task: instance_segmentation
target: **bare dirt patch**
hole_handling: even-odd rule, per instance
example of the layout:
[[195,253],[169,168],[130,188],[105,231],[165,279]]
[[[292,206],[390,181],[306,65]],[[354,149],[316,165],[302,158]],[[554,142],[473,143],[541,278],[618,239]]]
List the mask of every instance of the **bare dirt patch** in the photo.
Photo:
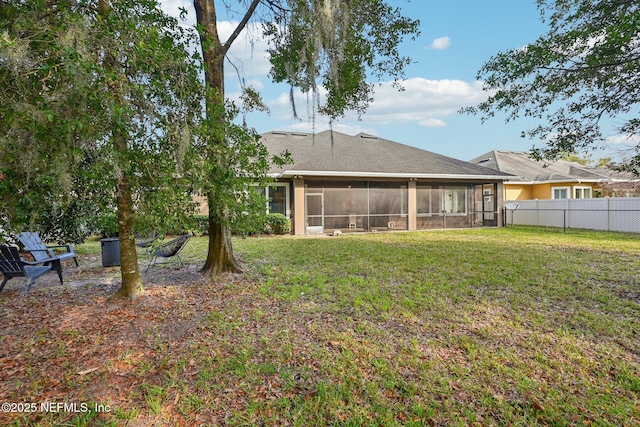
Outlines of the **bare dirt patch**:
[[[2,326],[0,337],[0,402],[21,403],[68,402],[77,404],[91,402],[106,404],[124,413],[136,410],[144,401],[144,384],[156,384],[163,375],[162,366],[172,363],[168,358],[177,350],[187,347],[190,339],[197,335],[197,324],[213,308],[211,299],[202,296],[211,293],[212,283],[198,272],[199,265],[189,265],[179,268],[168,266],[155,267],[142,274],[146,292],[135,301],[111,297],[120,287],[120,267],[103,268],[98,257],[84,257],[80,267],[64,265],[64,285],[60,285],[56,273],[41,276],[27,296],[20,295],[21,279],[11,279],[0,296],[0,315]],[[19,420],[26,423],[54,418],[53,424],[70,419],[79,414],[44,414],[39,411],[28,414],[21,411],[0,413],[0,426]],[[221,280],[234,280],[231,275]]]

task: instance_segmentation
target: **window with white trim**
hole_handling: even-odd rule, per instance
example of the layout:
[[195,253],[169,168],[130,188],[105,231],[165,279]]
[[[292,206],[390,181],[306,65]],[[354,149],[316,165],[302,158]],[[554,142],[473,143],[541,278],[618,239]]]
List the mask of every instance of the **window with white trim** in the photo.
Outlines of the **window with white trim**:
[[574,187],[574,198],[577,199],[583,199],[592,198],[592,191],[591,187]]
[[267,213],[281,213],[288,217],[290,216],[289,201],[289,185],[286,183],[273,183],[266,187],[254,186],[255,191],[262,195],[264,195],[266,200],[266,209]]
[[552,187],[552,199],[568,199],[570,194],[569,189],[569,187]]

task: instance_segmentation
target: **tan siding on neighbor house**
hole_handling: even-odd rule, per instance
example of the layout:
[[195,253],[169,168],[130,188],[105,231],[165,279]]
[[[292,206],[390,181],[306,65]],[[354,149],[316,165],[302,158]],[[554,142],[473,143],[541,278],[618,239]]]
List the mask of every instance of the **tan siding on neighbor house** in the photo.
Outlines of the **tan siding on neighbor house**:
[[[533,184],[532,199],[551,199],[551,184],[538,184],[534,185]],[[566,186],[566,184],[554,184],[554,186]]]
[[196,209],[196,214],[199,215],[208,215],[209,211],[208,207],[208,203],[206,197],[202,196],[193,196],[193,200],[198,206]]
[[504,186],[505,190],[505,200],[529,200],[533,198],[533,193],[531,185],[519,184],[507,184],[507,182]]
[[552,199],[552,188],[561,187],[565,187],[569,189],[569,194],[571,199],[575,198],[575,188],[591,188],[593,198],[596,191],[602,191],[601,186],[593,183],[557,182],[559,183],[525,184],[504,183],[505,192],[504,193],[505,200],[532,200],[536,199],[541,200],[545,200]]

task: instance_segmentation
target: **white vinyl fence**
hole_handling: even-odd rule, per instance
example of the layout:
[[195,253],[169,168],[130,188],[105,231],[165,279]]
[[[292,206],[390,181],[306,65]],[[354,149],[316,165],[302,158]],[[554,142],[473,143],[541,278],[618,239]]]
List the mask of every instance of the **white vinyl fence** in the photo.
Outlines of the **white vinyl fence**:
[[522,201],[505,202],[505,225],[527,225],[586,229],[640,233],[640,198],[610,198],[581,199],[530,200]]

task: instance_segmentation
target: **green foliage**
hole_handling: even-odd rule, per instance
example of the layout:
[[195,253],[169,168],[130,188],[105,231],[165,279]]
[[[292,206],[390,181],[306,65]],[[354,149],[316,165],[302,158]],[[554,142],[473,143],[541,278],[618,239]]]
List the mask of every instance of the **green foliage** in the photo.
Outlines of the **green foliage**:
[[92,234],[98,235],[102,237],[114,237],[118,236],[118,224],[117,215],[114,213],[102,213],[97,216],[95,225]]
[[208,216],[204,215],[196,215],[193,217],[195,225],[193,230],[201,235],[205,235],[207,233],[208,227]]
[[271,213],[266,215],[266,219],[264,229],[265,234],[276,234],[281,235],[290,233],[291,227],[290,220],[284,215],[280,213]]
[[49,209],[41,213],[38,219],[39,223],[35,225],[34,229],[40,232],[43,240],[49,242],[56,242],[60,244],[68,243],[72,243],[76,244],[84,242],[85,238],[93,233],[94,225],[90,222],[96,216],[96,208],[82,199],[74,199],[64,206],[56,205],[56,203],[51,203]]
[[567,161],[577,163],[584,166],[588,166],[592,164],[593,162],[590,155],[585,156],[583,157],[577,154],[573,153],[568,153],[564,155],[563,154],[562,159]]
[[45,210],[65,211],[72,197],[78,163],[82,158],[82,146],[85,141],[99,137],[95,132],[95,115],[90,112],[97,107],[96,97],[87,96],[86,86],[92,79],[91,64],[86,62],[88,33],[83,14],[75,8],[58,6],[43,2],[32,1],[22,2],[3,2],[0,11],[0,20],[3,30],[0,38],[0,140],[0,209],[17,229],[34,224]]
[[229,226],[235,233],[250,234],[261,231],[264,225],[265,199],[254,191],[255,185],[265,186],[270,180],[266,175],[272,164],[284,164],[290,161],[290,155],[286,152],[275,156],[268,152],[256,131],[246,126],[233,123],[239,112],[234,103],[228,102],[224,105],[212,105],[208,114],[211,118],[204,123],[198,136],[197,143],[201,144],[198,151],[202,154],[199,180],[203,189],[203,193],[209,195],[209,199],[214,202],[209,204],[210,213],[220,222]]
[[[198,58],[191,53],[190,45],[197,40],[195,32],[181,27],[176,20],[164,14],[155,0],[134,1],[120,0],[109,2],[110,13],[98,16],[97,8],[77,3],[55,3],[31,0],[3,2],[0,12],[3,31],[0,37],[0,157],[0,208],[16,230],[38,226],[50,238],[74,242],[93,230],[112,236],[118,180],[126,175],[132,192],[133,206],[141,229],[160,229],[188,225],[193,205],[191,196],[197,184],[192,168],[199,167],[191,142],[202,111],[202,94]],[[124,146],[116,146],[119,139],[124,141]]]
[[[241,32],[251,20],[259,17],[263,22],[265,35],[271,43],[270,55],[272,64],[271,76],[278,82],[285,82],[315,96],[312,108],[333,118],[344,114],[348,108],[362,113],[371,100],[372,86],[366,80],[368,72],[378,78],[386,74],[398,79],[410,60],[399,55],[398,46],[404,36],[417,33],[418,22],[406,18],[383,0],[358,1],[352,0],[329,2],[321,0],[299,0],[253,1],[239,8],[243,18],[223,43],[217,25],[217,3],[204,0],[194,0],[203,58],[206,87],[206,118],[201,136],[203,159],[202,193],[209,201],[211,230],[221,230],[211,234],[212,243],[203,269],[215,272],[239,269],[234,263],[229,230],[234,229],[243,233],[256,227],[261,203],[253,204],[255,198],[247,190],[251,182],[264,184],[270,161],[281,164],[287,158],[271,159],[255,132],[247,126],[237,126],[232,123],[237,113],[236,107],[227,102],[224,95],[224,66],[226,54]],[[242,97],[244,107],[264,111],[265,107],[255,90],[245,88]],[[319,106],[319,85],[328,89],[328,103]],[[221,8],[233,9],[230,5],[224,4]],[[220,253],[212,253],[216,246]],[[218,238],[223,244],[214,243]]]
[[398,79],[403,77],[404,67],[411,63],[411,59],[400,55],[398,47],[404,37],[418,34],[419,21],[403,17],[399,10],[383,0],[364,1],[352,0],[329,2],[321,0],[288,0],[282,9],[273,9],[275,13],[272,21],[265,23],[265,34],[270,43],[271,76],[275,81],[288,83],[292,88],[299,88],[305,93],[314,93],[313,108],[319,103],[319,85],[327,90],[327,102],[319,108],[319,112],[333,118],[343,116],[348,109],[362,114],[372,99],[373,85],[367,81],[368,74],[377,79],[388,76]]
[[[542,17],[549,23],[549,31],[527,46],[496,54],[479,71],[478,78],[485,81],[484,89],[491,93],[487,101],[462,111],[483,114],[483,120],[493,116],[498,111],[508,112],[507,121],[514,120],[522,115],[539,119],[542,124],[522,134],[548,141],[546,147],[533,149],[536,158],[554,160],[566,154],[595,148],[605,141],[609,129],[601,129],[601,122],[610,120],[622,135],[636,136],[640,130],[640,120],[635,116],[640,96],[640,85],[633,84],[640,76],[640,62],[638,58],[638,35],[640,31],[640,6],[638,2],[619,0],[537,0]],[[636,144],[635,155],[626,159],[623,168],[638,173],[640,164],[640,152]]]

